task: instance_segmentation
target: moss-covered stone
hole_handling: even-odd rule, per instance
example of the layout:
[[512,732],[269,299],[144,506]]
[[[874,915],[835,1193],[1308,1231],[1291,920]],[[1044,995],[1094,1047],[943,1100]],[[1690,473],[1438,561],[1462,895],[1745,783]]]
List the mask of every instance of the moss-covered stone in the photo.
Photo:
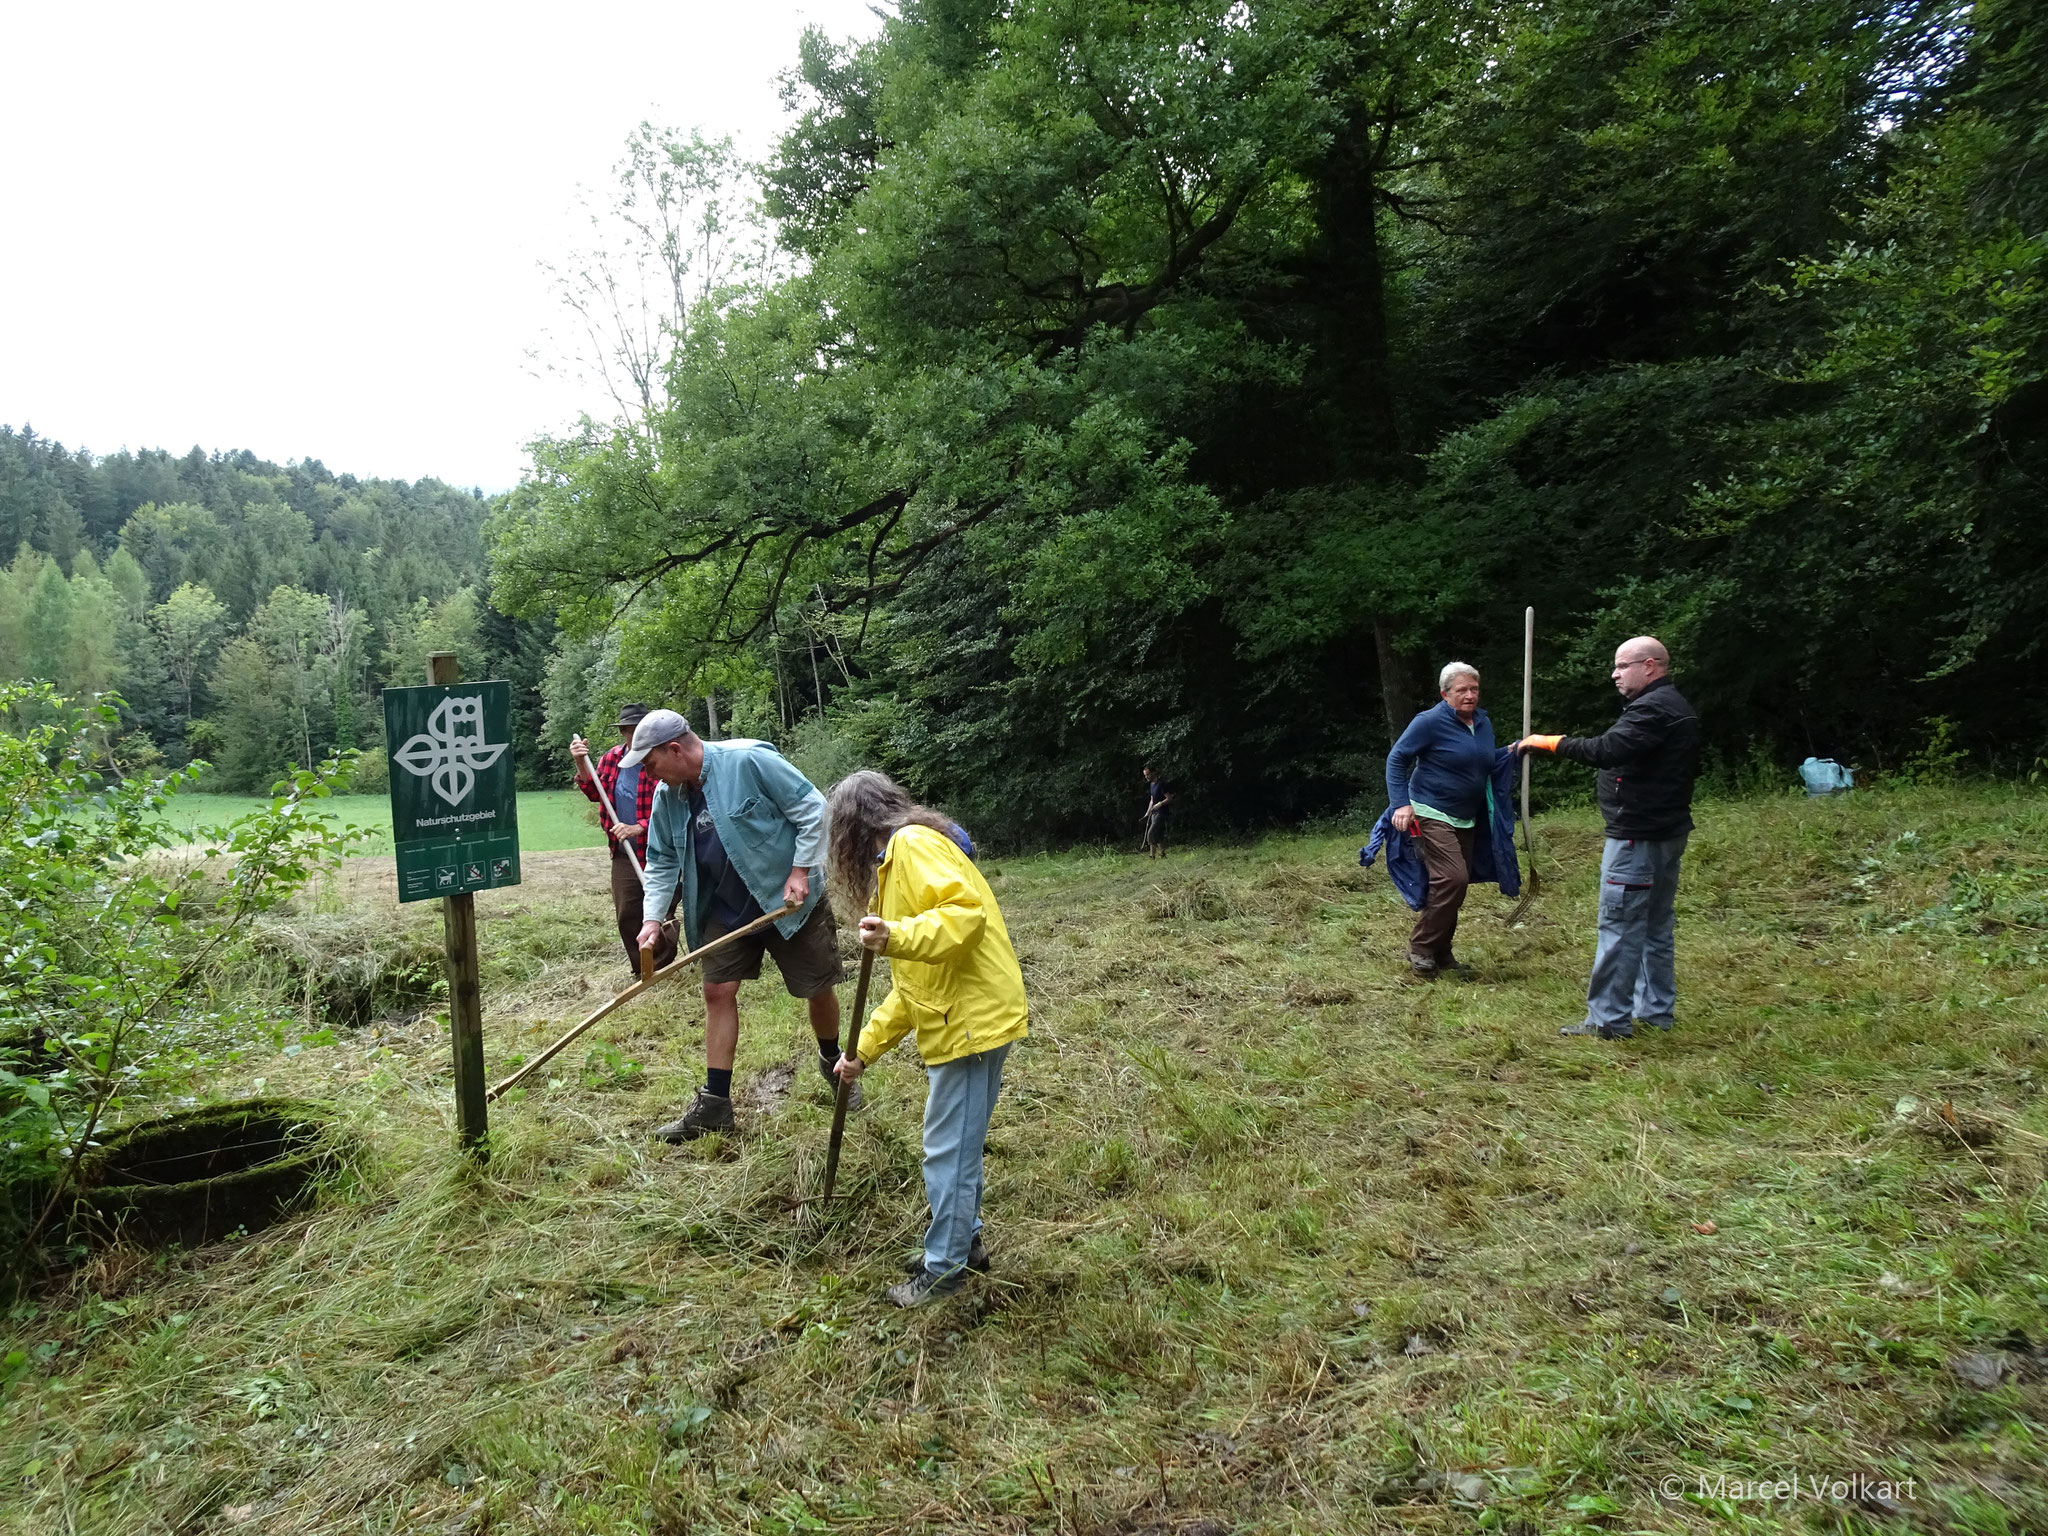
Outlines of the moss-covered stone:
[[304,1200],[314,1180],[334,1165],[335,1151],[329,1108],[316,1102],[290,1099],[252,1099],[208,1106],[127,1127],[87,1154],[80,1166],[81,1199],[99,1228],[139,1243],[199,1246],[239,1229],[252,1232],[271,1224]]

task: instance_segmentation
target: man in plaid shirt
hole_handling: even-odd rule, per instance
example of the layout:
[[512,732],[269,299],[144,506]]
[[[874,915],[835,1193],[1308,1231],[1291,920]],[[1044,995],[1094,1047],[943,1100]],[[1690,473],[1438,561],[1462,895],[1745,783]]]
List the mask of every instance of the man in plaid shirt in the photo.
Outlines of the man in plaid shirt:
[[[667,914],[643,914],[642,882],[624,852],[629,843],[644,870],[647,857],[647,827],[658,779],[638,766],[621,769],[621,758],[630,745],[638,723],[648,712],[645,706],[633,702],[622,707],[615,723],[622,740],[592,766],[587,745],[579,741],[572,744],[577,784],[588,799],[610,805],[613,815],[605,820],[611,847],[611,886],[618,930],[632,974],[638,976],[638,935],[645,917],[665,918]],[[656,943],[654,956],[657,969],[674,959],[678,945],[674,929],[664,927]]]

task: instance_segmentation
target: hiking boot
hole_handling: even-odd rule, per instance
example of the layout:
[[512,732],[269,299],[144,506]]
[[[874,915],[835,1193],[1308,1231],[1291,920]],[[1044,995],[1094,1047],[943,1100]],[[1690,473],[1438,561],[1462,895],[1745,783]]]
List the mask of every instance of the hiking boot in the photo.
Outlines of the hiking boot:
[[959,1290],[965,1282],[965,1271],[942,1278],[924,1267],[921,1261],[917,1272],[904,1281],[889,1287],[885,1293],[886,1299],[895,1306],[903,1308],[917,1307],[936,1297],[943,1297]]
[[735,1126],[731,1097],[714,1095],[701,1086],[681,1117],[657,1128],[653,1134],[658,1138],[671,1143],[678,1143],[716,1132],[731,1132]]
[[1434,957],[1410,953],[1408,962],[1415,977],[1421,980],[1434,980],[1438,973],[1439,967]]
[[1660,1019],[1645,1019],[1637,1021],[1648,1027],[1653,1027],[1668,1033],[1673,1029],[1675,1021],[1669,1017]]
[[1606,1039],[1627,1039],[1633,1037],[1633,1028],[1630,1023],[1612,1027],[1599,1026],[1587,1021],[1574,1025],[1562,1027],[1559,1032],[1561,1036],[1590,1036]]
[[[967,1270],[980,1274],[988,1274],[991,1269],[991,1264],[980,1233],[978,1231],[972,1239],[966,1265]],[[906,1266],[906,1273],[913,1278],[923,1272],[925,1267],[923,1257],[921,1253]]]
[[[861,1082],[857,1078],[851,1085],[848,1095],[847,1110],[849,1114],[859,1112],[864,1106],[864,1099]],[[839,1080],[834,1071],[820,1059],[819,1066],[828,1088],[836,1098]]]
[[1474,967],[1459,961],[1454,957],[1444,957],[1435,962],[1438,973],[1454,975],[1460,980],[1469,979],[1474,973]]

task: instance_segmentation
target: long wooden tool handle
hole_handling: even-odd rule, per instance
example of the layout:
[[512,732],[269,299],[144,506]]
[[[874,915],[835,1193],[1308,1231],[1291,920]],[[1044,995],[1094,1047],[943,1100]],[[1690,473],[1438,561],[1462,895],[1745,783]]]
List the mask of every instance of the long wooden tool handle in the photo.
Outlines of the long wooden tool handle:
[[641,950],[643,978],[598,1008],[511,1075],[490,1089],[486,1096],[487,1101],[494,1101],[559,1053],[584,1032],[619,1007],[721,946],[802,909],[800,903],[790,903],[677,958],[659,971],[651,971],[652,951]]
[[[1530,606],[1525,611],[1525,640],[1523,682],[1523,723],[1522,736],[1524,740],[1532,732],[1533,664],[1533,652],[1535,617],[1534,607]],[[1521,756],[1521,811],[1526,841],[1529,812],[1531,767],[1528,755],[1525,751]]]
[[[1523,842],[1528,865],[1529,896],[1533,897],[1539,888],[1540,881],[1534,860],[1533,838],[1529,822],[1531,763],[1528,752],[1521,753],[1521,823]],[[1535,609],[1531,606],[1525,609],[1525,643],[1523,685],[1523,738],[1527,737],[1533,729],[1532,699],[1533,695],[1533,660]],[[1517,907],[1517,917],[1523,908]]]
[[[837,1081],[834,1117],[830,1135],[821,1203],[829,1204],[834,1189],[851,1089],[851,1083],[840,1077]],[[851,1058],[856,1054],[876,952],[863,946],[854,1004],[843,1054]]]
[[[595,764],[591,766],[592,782],[598,790],[597,801],[601,815],[601,823],[607,827],[619,825],[615,810],[609,802],[601,782],[596,779]],[[624,853],[636,877],[644,888],[646,882],[643,868],[633,850],[630,839],[611,839],[607,838]],[[575,740],[583,740],[579,735]]]

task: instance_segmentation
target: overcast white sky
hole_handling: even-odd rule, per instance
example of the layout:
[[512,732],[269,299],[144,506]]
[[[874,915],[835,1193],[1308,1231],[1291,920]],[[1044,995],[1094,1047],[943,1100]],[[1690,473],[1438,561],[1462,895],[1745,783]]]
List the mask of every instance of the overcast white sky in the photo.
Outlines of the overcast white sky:
[[798,33],[813,23],[837,37],[872,34],[881,25],[863,0],[720,0],[355,4],[95,4],[16,0],[4,7],[7,60],[0,117],[10,176],[0,224],[0,417],[77,448],[249,449],[277,461],[318,457],[333,471],[506,488],[518,479],[524,439],[608,403],[533,374],[525,353],[561,320],[539,261],[562,259],[579,240],[578,186],[601,187],[638,121],[738,135],[749,154],[763,154],[783,122],[774,76],[794,61]]

